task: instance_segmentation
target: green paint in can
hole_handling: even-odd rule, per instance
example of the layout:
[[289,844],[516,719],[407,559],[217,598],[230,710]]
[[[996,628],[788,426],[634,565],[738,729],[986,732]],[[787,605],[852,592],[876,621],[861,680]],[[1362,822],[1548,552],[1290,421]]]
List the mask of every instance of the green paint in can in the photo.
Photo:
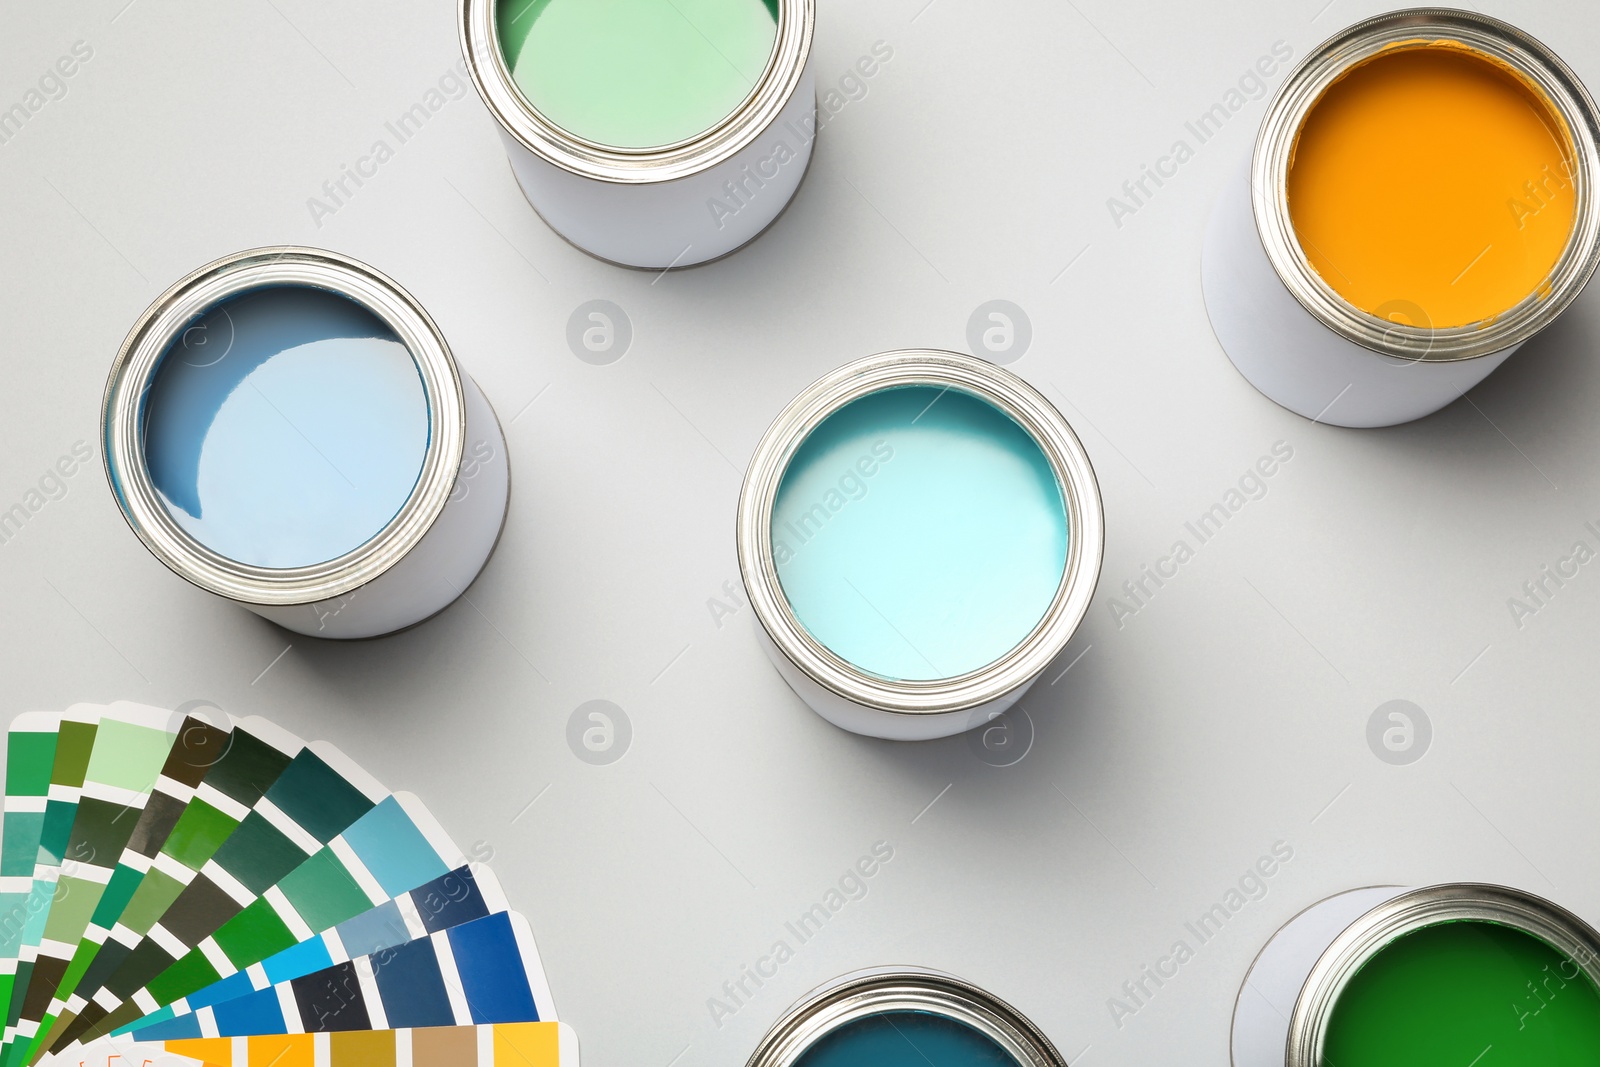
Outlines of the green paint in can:
[[1381,948],[1361,966],[1337,998],[1327,1029],[1321,1062],[1328,1067],[1468,1067],[1591,1067],[1600,1061],[1600,992],[1579,965],[1541,939],[1509,926],[1478,920],[1447,921],[1408,932]]
[[736,111],[760,82],[776,41],[778,0],[496,0],[496,21],[500,46],[513,80],[529,104],[548,120],[573,135],[611,148],[646,149],[678,143],[702,134]]

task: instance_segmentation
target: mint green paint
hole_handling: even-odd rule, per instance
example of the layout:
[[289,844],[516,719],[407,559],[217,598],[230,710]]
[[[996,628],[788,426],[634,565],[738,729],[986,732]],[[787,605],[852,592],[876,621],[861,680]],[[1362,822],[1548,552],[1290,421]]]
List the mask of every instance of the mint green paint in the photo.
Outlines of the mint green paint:
[[578,137],[617,148],[656,148],[692,138],[713,127],[739,107],[759,82],[776,40],[776,0],[497,0],[496,14],[500,46],[514,81],[528,102],[547,119]]
[[1036,627],[1053,600],[1064,574],[1068,540],[1066,505],[1047,458],[1029,434],[989,403],[961,392],[917,386],[883,390],[851,402],[828,417],[801,445],[784,474],[774,504],[771,531],[781,587],[800,623],[824,646],[867,673],[900,681],[951,678],[984,667],[1013,649]]

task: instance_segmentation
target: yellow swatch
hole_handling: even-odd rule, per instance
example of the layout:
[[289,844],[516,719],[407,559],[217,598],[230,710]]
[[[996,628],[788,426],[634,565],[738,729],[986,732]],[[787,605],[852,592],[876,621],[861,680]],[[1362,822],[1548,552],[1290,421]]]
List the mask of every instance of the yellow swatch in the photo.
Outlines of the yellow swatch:
[[497,1067],[560,1067],[559,1030],[555,1025],[547,1023],[503,1024],[494,1028],[494,1061]]
[[1436,328],[1467,325],[1494,318],[1543,288],[1569,240],[1575,215],[1569,132],[1550,104],[1526,79],[1481,53],[1453,43],[1398,46],[1357,65],[1327,89],[1310,110],[1299,131],[1288,174],[1288,205],[1293,228],[1314,270],[1353,306],[1387,319]]
[[315,1036],[310,1034],[293,1035],[252,1036],[247,1039],[249,1067],[316,1067]]

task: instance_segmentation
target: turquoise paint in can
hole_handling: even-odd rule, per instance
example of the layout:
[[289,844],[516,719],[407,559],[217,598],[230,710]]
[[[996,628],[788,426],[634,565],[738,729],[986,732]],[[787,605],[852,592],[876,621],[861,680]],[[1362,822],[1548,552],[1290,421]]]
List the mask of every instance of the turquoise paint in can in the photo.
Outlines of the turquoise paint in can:
[[983,725],[1009,707],[1070,641],[1092,597],[1103,553],[1104,523],[1097,485],[1086,452],[1056,408],[1014,374],[971,356],[913,349],[869,357],[828,375],[800,394],[769,428],[750,464],[740,502],[738,536],[741,573],[768,651],[784,678],[820,715],[851,731],[893,739],[938,738]]

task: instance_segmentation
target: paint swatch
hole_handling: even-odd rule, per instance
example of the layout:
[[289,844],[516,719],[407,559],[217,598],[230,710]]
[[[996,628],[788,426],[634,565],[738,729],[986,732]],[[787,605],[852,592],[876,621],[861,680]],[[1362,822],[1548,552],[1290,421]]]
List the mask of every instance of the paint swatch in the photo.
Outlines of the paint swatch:
[[[154,828],[147,836],[136,832],[90,922],[38,1028],[35,1044],[52,1042],[84,1006],[84,999],[72,997],[82,982],[93,989],[124,952],[144,936],[270,788],[306,747],[299,739],[263,720],[250,718],[227,730],[224,748],[213,757],[213,739],[196,737],[198,727],[184,726],[176,746],[188,763],[209,763],[197,788],[164,837]],[[114,936],[118,941],[104,961],[97,963],[107,940]],[[206,725],[204,730],[221,732],[221,728]]]
[[147,1062],[153,1067],[431,1067],[506,1064],[571,1067],[577,1063],[576,1038],[558,1022],[528,922],[511,910],[493,873],[469,863],[416,796],[389,791],[324,741],[306,744],[260,718],[236,721],[208,706],[175,711],[120,704],[22,715],[8,733],[4,810],[0,826],[0,1003],[7,1011],[0,1067],[89,1062]]
[[64,722],[52,769],[52,793],[60,786],[63,794],[47,801],[44,827],[33,877],[33,894],[39,906],[29,915],[7,1013],[5,1039],[11,1041],[24,1018],[38,1014],[66,968],[58,950],[76,940],[110,879],[106,856],[118,856],[137,822],[174,741],[173,713],[139,705],[119,704]]
[[[182,1061],[155,1061],[150,1067],[176,1067],[196,1063],[209,1067],[577,1067],[577,1043],[571,1028],[557,1021],[514,1024],[292,1035],[250,1038],[185,1040],[167,1042],[162,1049],[167,1055],[187,1057]],[[130,1047],[146,1050],[149,1044]]]

